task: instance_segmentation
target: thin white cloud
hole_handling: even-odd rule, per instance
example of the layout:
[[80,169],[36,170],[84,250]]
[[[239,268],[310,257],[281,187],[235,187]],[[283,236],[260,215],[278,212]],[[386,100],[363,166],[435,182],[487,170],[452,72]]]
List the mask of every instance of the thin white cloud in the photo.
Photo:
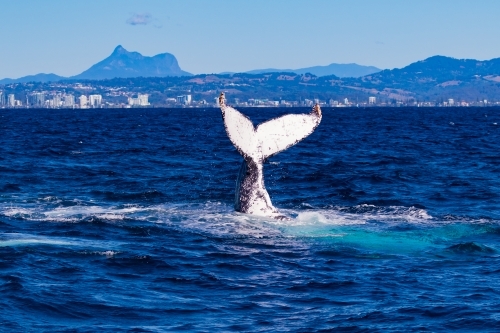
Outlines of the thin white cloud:
[[137,13],[132,15],[129,19],[127,19],[126,23],[134,26],[137,25],[147,25],[153,22],[153,18],[151,14],[147,13]]

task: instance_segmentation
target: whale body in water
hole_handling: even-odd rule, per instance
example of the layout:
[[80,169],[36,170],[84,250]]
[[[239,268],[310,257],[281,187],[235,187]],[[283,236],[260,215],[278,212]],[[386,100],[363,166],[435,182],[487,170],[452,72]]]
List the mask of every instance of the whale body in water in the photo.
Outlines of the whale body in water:
[[235,210],[243,213],[276,218],[284,218],[273,205],[264,184],[263,169],[263,164],[265,160],[296,144],[311,134],[321,122],[322,114],[319,105],[315,105],[310,114],[289,114],[263,122],[254,128],[250,119],[232,107],[226,105],[224,93],[220,93],[219,102],[226,132],[230,140],[244,159],[242,163],[236,185],[235,202]]

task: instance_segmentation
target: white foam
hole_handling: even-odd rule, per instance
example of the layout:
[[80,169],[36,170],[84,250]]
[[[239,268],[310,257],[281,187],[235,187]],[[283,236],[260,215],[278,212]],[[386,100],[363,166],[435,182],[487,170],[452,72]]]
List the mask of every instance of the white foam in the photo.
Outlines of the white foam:
[[[67,207],[54,207],[54,201],[47,200],[36,205],[19,203],[18,207],[0,205],[0,215],[26,220],[54,222],[77,222],[89,217],[96,217],[111,223],[119,221],[138,220],[147,223],[165,224],[172,227],[216,237],[268,239],[275,242],[278,238],[310,237],[347,238],[346,230],[355,230],[373,233],[385,232],[394,226],[409,224],[414,224],[432,228],[438,226],[460,222],[460,219],[436,219],[424,209],[413,207],[392,206],[382,207],[372,205],[340,206],[318,209],[310,206],[306,209],[296,210],[281,210],[285,215],[295,217],[288,220],[281,220],[236,213],[231,205],[219,202],[210,202],[195,204],[164,204],[147,206],[133,205],[108,206],[100,205],[94,202],[89,202]],[[0,236],[3,246],[15,246],[25,244],[49,243],[60,244],[60,240],[32,238],[2,240]],[[100,249],[115,248],[116,244],[84,244],[77,241],[78,245],[96,247]],[[470,220],[466,223],[476,223]]]
[[296,225],[312,225],[316,224],[331,225],[349,225],[364,224],[370,221],[377,221],[383,223],[425,223],[434,219],[426,210],[414,207],[403,207],[399,206],[381,207],[370,205],[360,205],[352,207],[345,207],[337,206],[325,209],[291,210],[281,210],[285,215],[297,217],[289,220],[277,220],[236,213],[231,206],[217,202],[208,202],[204,204],[167,204],[148,206],[131,205],[121,206],[99,206],[94,203],[90,205],[81,204],[67,207],[53,207],[53,197],[47,197],[42,199],[48,203],[30,207],[22,205],[18,207],[0,205],[0,214],[9,217],[40,221],[55,222],[76,222],[89,217],[95,217],[109,221],[120,221],[130,219],[160,223],[180,223],[187,226],[198,225],[206,225],[208,229],[214,226],[233,229],[233,224],[238,223],[242,225],[247,224]]
[[136,205],[118,206],[78,205],[66,207],[52,207],[48,204],[30,207],[0,207],[0,215],[31,221],[58,222],[77,222],[89,217],[96,217],[111,222],[121,221],[127,219],[132,219],[148,222],[176,225],[183,228],[214,234],[221,236],[225,235],[255,237],[260,238],[279,233],[276,229],[265,224],[271,219],[236,213],[231,206],[217,202],[208,202],[204,204],[166,204],[143,207]]
[[60,199],[54,196],[49,196],[41,198],[41,200],[46,201],[60,201]]
[[359,205],[352,207],[333,207],[329,209],[309,209],[305,211],[283,210],[283,212],[290,216],[297,215],[295,219],[279,221],[277,219],[274,224],[285,226],[293,226],[332,225],[336,226],[347,225],[360,225],[369,223],[375,221],[386,224],[409,223],[419,224],[428,223],[434,219],[426,210],[413,207],[401,207],[397,206],[383,207],[379,207],[372,205]]
[[307,211],[305,212],[299,213],[296,219],[296,220],[305,221],[309,221],[321,223],[326,223],[329,221],[328,220],[325,216],[318,212],[311,211]]
[[[129,216],[138,215],[133,218],[140,219],[146,218],[140,215],[148,212],[152,208],[142,208],[137,206],[115,207],[113,206],[109,207],[93,205],[78,205],[66,207],[49,207],[41,205],[32,207],[0,207],[0,214],[8,217],[21,218],[27,220],[31,220],[51,222],[76,222],[87,217],[95,217],[107,220],[123,220]],[[45,201],[52,201],[53,197],[41,198]]]
[[107,258],[111,258],[120,253],[122,252],[109,250],[107,251],[85,251],[80,253],[84,254],[93,255],[97,255],[106,256]]
[[33,210],[27,208],[23,208],[18,207],[14,208],[8,208],[4,209],[1,213],[6,216],[10,217],[14,217],[20,215],[29,215],[29,216],[33,214]]

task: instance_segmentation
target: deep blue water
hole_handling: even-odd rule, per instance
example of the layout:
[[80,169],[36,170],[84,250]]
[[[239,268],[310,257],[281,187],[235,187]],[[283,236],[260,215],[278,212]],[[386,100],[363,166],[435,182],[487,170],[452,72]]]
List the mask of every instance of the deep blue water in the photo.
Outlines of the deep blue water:
[[[289,221],[266,220],[233,212],[234,185],[241,159],[225,134],[219,109],[40,110],[0,110],[0,332],[155,332],[174,331],[213,332],[307,332],[500,331],[500,124],[500,109],[472,108],[415,109],[405,108],[323,109],[323,122],[312,135],[294,147],[272,158],[265,166],[266,185],[275,206],[294,218]],[[241,110],[257,123],[280,114],[310,110],[257,108]]]

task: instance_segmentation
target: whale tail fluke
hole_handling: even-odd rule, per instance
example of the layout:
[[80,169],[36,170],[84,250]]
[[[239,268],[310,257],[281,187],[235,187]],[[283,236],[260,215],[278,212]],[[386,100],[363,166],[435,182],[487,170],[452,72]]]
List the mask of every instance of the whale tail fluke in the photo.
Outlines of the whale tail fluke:
[[251,157],[264,160],[296,144],[311,134],[320,123],[322,116],[320,106],[316,104],[310,114],[290,114],[275,118],[260,124],[255,129],[250,119],[235,109],[225,104],[224,92],[220,94],[219,101],[227,134],[233,144],[244,157]]

